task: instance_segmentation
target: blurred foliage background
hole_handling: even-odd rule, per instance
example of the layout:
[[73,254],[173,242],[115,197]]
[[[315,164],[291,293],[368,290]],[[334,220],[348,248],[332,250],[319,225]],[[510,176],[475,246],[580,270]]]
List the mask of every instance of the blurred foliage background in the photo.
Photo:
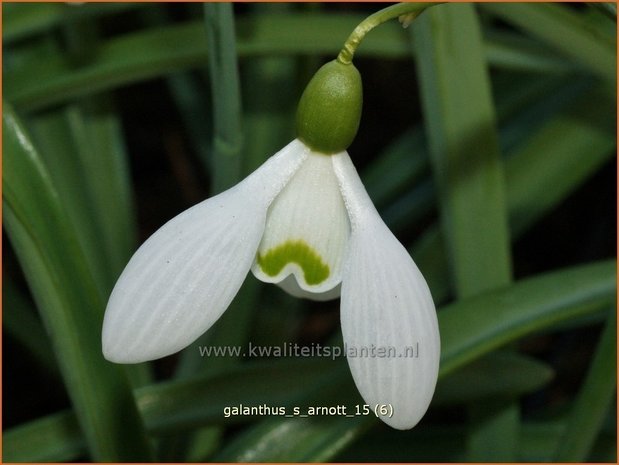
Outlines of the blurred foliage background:
[[382,217],[409,250],[429,282],[439,312],[442,340],[441,372],[435,398],[424,420],[410,432],[394,431],[372,416],[299,418],[265,417],[223,417],[224,406],[325,406],[361,403],[344,359],[284,359],[200,358],[197,345],[237,345],[330,344],[339,341],[339,302],[317,303],[296,300],[250,276],[227,313],[207,334],[180,354],[140,366],[117,366],[104,361],[100,352],[100,324],[110,290],[135,248],[166,221],[197,202],[236,183],[294,137],[295,106],[305,84],[322,63],[335,57],[353,27],[384,4],[254,4],[3,3],[3,407],[3,458],[5,462],[34,461],[616,461],[616,4],[448,4],[431,7],[406,30],[394,20],[369,33],[354,59],[364,79],[364,112],[359,133],[349,151]]

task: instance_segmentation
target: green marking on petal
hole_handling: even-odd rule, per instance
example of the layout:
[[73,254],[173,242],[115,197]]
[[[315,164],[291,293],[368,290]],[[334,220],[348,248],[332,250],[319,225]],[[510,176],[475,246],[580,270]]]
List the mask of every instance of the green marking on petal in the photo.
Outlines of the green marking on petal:
[[296,263],[303,271],[305,282],[310,285],[317,285],[324,281],[328,278],[330,273],[329,266],[323,262],[319,254],[306,243],[302,240],[297,240],[293,241],[287,241],[280,245],[267,251],[264,255],[258,254],[257,261],[263,272],[269,276],[277,276],[288,263]]

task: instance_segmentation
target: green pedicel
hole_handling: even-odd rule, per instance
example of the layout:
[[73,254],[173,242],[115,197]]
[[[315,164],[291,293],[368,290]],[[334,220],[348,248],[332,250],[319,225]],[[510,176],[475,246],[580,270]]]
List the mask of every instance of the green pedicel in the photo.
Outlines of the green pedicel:
[[321,67],[309,82],[300,100],[297,112],[296,128],[298,138],[313,150],[325,154],[334,154],[346,150],[352,142],[357,132],[361,116],[362,102],[362,89],[361,76],[352,63],[346,64],[334,60]]
[[322,261],[318,253],[302,240],[288,241],[268,251],[263,255],[257,254],[257,263],[265,274],[272,277],[278,275],[285,266],[289,263],[295,263],[300,266],[303,272],[305,282],[309,285],[318,285],[327,279],[330,273],[329,266]]

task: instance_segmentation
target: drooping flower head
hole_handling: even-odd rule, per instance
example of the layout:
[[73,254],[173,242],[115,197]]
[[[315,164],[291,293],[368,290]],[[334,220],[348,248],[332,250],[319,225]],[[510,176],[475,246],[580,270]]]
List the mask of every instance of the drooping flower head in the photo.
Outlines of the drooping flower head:
[[[435,308],[425,280],[407,252],[383,222],[372,203],[346,151],[358,130],[362,101],[361,77],[354,65],[335,60],[322,67],[308,85],[300,101],[297,117],[297,137],[238,185],[183,212],[161,227],[136,251],[120,277],[110,297],[103,326],[103,353],[108,360],[120,363],[135,363],[160,358],[183,349],[211,327],[228,307],[250,270],[260,281],[275,283],[294,296],[320,300],[341,297],[341,320],[344,343],[361,353],[363,348],[394,348],[394,357],[347,357],[356,384],[367,405],[390,404],[394,415],[380,418],[395,429],[410,429],[422,418],[432,398],[438,373],[440,345]],[[406,351],[413,347],[419,348],[414,357]]]

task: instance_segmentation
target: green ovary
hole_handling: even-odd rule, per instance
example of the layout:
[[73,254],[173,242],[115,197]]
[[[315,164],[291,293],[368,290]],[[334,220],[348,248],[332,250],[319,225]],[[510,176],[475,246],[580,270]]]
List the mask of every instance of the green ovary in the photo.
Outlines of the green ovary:
[[329,266],[323,262],[319,254],[306,243],[301,240],[287,241],[278,246],[267,251],[264,255],[257,254],[257,263],[265,274],[272,277],[278,275],[285,266],[289,263],[296,263],[303,271],[305,282],[309,285],[316,285],[321,283],[327,279],[330,273]]

